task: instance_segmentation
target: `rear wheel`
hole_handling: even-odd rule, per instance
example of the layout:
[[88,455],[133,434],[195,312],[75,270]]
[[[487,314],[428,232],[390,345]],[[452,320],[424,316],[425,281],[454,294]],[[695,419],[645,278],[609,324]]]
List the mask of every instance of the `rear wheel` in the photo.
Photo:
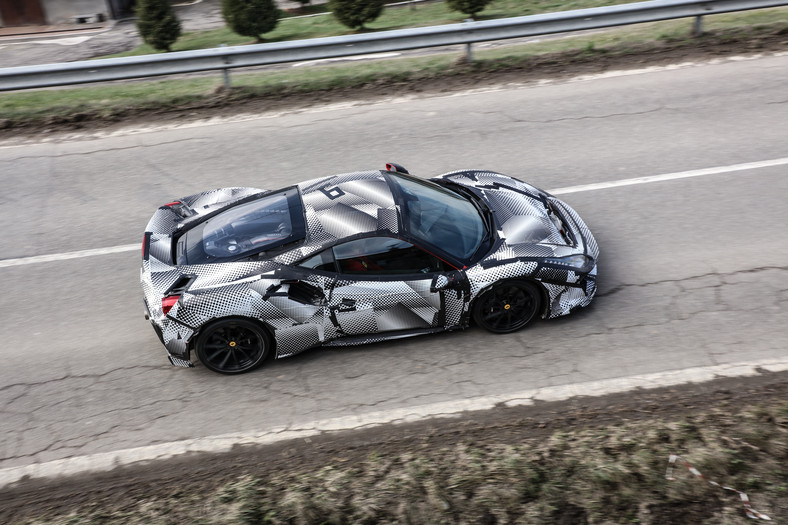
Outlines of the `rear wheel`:
[[540,310],[541,304],[541,294],[537,286],[533,283],[525,281],[507,281],[495,285],[479,297],[474,303],[473,316],[475,322],[487,330],[496,333],[510,333],[521,329],[531,322]]
[[249,371],[260,365],[268,354],[271,346],[270,338],[264,329],[255,322],[239,318],[229,318],[215,321],[204,328],[199,335],[195,347],[196,353],[203,365],[213,371],[224,374],[236,374]]

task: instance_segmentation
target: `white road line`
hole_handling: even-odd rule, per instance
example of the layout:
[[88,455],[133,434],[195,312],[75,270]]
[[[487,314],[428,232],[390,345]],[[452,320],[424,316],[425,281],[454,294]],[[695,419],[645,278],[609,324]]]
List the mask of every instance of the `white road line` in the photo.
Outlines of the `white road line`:
[[660,175],[640,177],[615,181],[573,186],[549,190],[549,192],[555,195],[584,192],[633,185],[696,177],[729,173],[739,171],[748,170],[785,165],[788,165],[788,158],[779,158],[770,160],[701,169]]
[[0,260],[0,268],[23,265],[57,261],[87,257],[125,252],[137,250],[141,251],[143,245],[141,244],[123,245],[111,247],[85,250],[55,254],[28,257],[12,259]]
[[438,417],[459,417],[463,412],[489,410],[499,406],[507,407],[532,405],[536,402],[562,401],[579,396],[593,397],[644,389],[667,387],[690,383],[698,383],[720,378],[745,377],[757,376],[765,371],[775,373],[788,371],[788,360],[770,359],[752,363],[735,363],[702,367],[548,387],[501,395],[480,397],[314,421],[294,427],[281,427],[262,431],[212,436],[56,460],[48,462],[0,469],[0,489],[26,479],[49,478],[113,470],[117,467],[170,458],[190,453],[228,453],[235,445],[265,445],[297,438],[304,439],[324,432],[350,430],[384,425],[418,421]]
[[[550,194],[559,195],[606,189],[633,185],[644,184],[696,177],[724,174],[733,172],[779,166],[788,165],[788,157],[776,159],[716,167],[673,173],[582,185],[572,186],[549,190]],[[0,268],[65,260],[141,250],[141,244],[133,244],[63,253],[10,259],[0,260]]]

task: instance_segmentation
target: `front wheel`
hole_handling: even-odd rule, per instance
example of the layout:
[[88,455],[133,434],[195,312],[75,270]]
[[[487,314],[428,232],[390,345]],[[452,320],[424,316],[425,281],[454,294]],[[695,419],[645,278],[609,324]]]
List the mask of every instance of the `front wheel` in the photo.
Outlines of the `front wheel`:
[[541,304],[541,294],[536,284],[525,281],[507,281],[495,285],[479,297],[474,303],[473,316],[475,322],[490,332],[499,333],[510,333],[521,329],[531,322],[540,310]]
[[195,347],[196,353],[202,364],[212,371],[224,374],[237,374],[249,371],[260,365],[268,355],[271,344],[269,336],[263,328],[256,323],[249,320],[238,318],[229,318],[215,321],[203,329],[197,340]]

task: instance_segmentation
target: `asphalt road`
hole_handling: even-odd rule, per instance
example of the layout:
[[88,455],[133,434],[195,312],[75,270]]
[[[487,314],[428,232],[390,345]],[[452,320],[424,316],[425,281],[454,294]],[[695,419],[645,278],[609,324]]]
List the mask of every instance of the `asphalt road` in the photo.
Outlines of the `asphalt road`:
[[189,370],[172,367],[142,312],[137,251],[1,268],[0,468],[203,436],[300,425],[313,420],[600,379],[787,356],[788,277],[788,164],[730,172],[729,165],[788,158],[788,55],[553,84],[296,113],[241,122],[121,135],[108,138],[0,147],[2,258],[19,258],[141,242],[143,228],[157,205],[203,189],[234,185],[273,188],[321,175],[378,167],[393,160],[424,177],[459,168],[481,167],[517,176],[546,189],[719,167],[719,174],[579,192],[563,196],[593,228],[601,248],[600,293],[592,307],[569,317],[537,324],[515,335],[495,336],[478,329],[343,350],[314,350],[238,377],[219,376],[201,367]]

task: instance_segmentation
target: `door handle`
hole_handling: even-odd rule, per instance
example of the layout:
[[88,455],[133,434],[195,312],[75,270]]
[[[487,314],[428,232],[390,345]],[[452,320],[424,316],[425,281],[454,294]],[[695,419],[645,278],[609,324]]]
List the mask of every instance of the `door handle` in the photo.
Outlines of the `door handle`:
[[356,300],[353,299],[343,298],[339,306],[339,311],[345,312],[347,311],[351,311],[355,310]]

